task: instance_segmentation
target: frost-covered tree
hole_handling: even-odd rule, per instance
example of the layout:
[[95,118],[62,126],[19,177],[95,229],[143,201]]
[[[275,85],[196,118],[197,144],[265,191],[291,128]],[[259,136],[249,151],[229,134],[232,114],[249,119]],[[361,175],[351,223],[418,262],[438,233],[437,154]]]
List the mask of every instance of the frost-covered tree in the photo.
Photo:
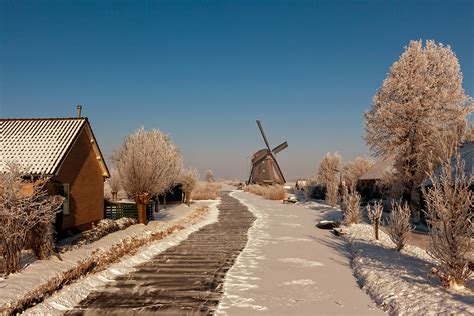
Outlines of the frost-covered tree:
[[380,200],[374,204],[374,206],[367,205],[368,216],[371,222],[374,229],[374,235],[376,240],[380,239],[379,238],[379,228],[381,220],[383,209],[382,201]]
[[64,198],[57,196],[49,196],[47,192],[44,188],[46,182],[44,179],[34,182],[28,182],[23,179],[26,175],[23,168],[19,165],[15,163],[9,163],[6,172],[0,173],[0,248],[6,264],[5,274],[13,273],[20,270],[21,250],[23,249],[28,238],[30,239],[30,244],[36,255],[39,259],[44,259],[54,251],[53,238],[53,225],[55,218],[56,211],[62,204]]
[[212,170],[207,170],[205,176],[205,180],[208,182],[214,182],[215,180],[214,175]]
[[149,131],[140,128],[132,134],[126,137],[121,145],[117,148],[112,157],[120,176],[123,189],[131,196],[133,196],[137,205],[139,212],[139,223],[146,223],[146,207],[149,202],[150,198],[167,192],[177,183],[182,167],[182,157],[178,149],[169,136],[158,130],[154,129]]
[[191,199],[191,194],[196,185],[199,176],[197,170],[193,168],[191,169],[192,168],[188,169],[183,169],[181,173],[180,180],[185,197],[185,202],[189,207]]
[[389,236],[391,240],[395,243],[397,251],[401,251],[405,246],[408,241],[412,227],[410,223],[410,210],[407,203],[402,204],[394,201],[392,201],[392,206],[388,225],[389,231]]
[[393,64],[387,77],[373,99],[372,109],[365,113],[366,135],[366,141],[377,156],[387,157],[393,154],[396,156],[396,175],[403,188],[403,199],[410,203],[410,207],[417,207],[416,202],[418,198],[416,189],[424,178],[430,164],[438,161],[437,142],[440,134],[453,133],[458,143],[462,138],[467,116],[471,110],[469,105],[473,102],[465,95],[462,85],[462,75],[459,63],[451,48],[430,40],[423,46],[422,40],[410,42],[398,61]]
[[454,288],[465,284],[472,272],[469,266],[469,253],[472,249],[472,236],[474,236],[472,207],[473,203],[473,194],[470,188],[473,178],[467,178],[464,171],[465,163],[457,152],[455,161],[447,160],[443,163],[439,173],[433,172],[431,176],[432,188],[424,188],[423,192],[427,206],[426,213],[430,230],[431,241],[428,253],[434,258],[438,265],[436,272],[444,286]]
[[339,153],[335,152],[336,153],[327,153],[320,163],[317,177],[319,182],[325,185],[326,189],[326,201],[329,205],[333,206],[337,206],[338,199],[339,181],[338,173],[340,172],[342,162],[342,158]]
[[374,165],[374,161],[372,159],[360,157],[357,158],[349,162],[344,165],[342,173],[343,175],[343,179],[348,186],[351,190],[351,192],[355,191],[358,179],[363,175]]
[[120,175],[117,169],[112,169],[110,173],[110,177],[108,180],[108,184],[109,184],[112,196],[112,201],[116,201],[118,192],[121,188],[121,182]]

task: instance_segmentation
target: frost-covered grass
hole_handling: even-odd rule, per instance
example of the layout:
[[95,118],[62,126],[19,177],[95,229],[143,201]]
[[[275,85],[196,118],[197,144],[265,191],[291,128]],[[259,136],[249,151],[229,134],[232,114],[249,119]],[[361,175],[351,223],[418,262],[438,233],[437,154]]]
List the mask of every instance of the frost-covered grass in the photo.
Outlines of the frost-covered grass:
[[215,182],[198,182],[194,188],[192,192],[192,199],[195,200],[217,200],[219,197],[219,192],[222,186],[219,183]]
[[258,195],[270,200],[281,200],[285,199],[286,196],[285,191],[283,186],[277,185],[268,186],[254,185],[249,185],[244,188],[244,191]]
[[[352,264],[355,275],[362,286],[369,294],[376,303],[391,314],[407,314],[412,315],[435,314],[474,314],[474,292],[469,289],[454,291],[449,291],[443,288],[438,278],[430,273],[434,263],[426,251],[414,246],[407,246],[400,252],[396,251],[394,243],[390,240],[389,236],[382,231],[379,232],[379,241],[375,241],[373,227],[367,224],[355,224],[347,228],[347,236],[353,256]],[[471,278],[471,287],[474,282]]]
[[80,237],[75,240],[70,244],[67,244],[61,247],[61,252],[68,251],[96,241],[113,232],[125,229],[131,225],[136,224],[136,220],[131,218],[122,217],[122,218],[116,220],[106,219],[101,220],[89,230],[84,232]]

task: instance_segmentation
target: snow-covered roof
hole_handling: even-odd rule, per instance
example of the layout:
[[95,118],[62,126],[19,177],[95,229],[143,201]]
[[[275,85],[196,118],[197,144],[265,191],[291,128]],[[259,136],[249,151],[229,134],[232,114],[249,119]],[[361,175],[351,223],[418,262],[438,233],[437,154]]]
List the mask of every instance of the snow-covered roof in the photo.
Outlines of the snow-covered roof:
[[87,127],[87,131],[92,143],[104,176],[109,176],[109,173],[91,130],[87,118],[46,118],[44,119],[0,119],[0,172],[5,170],[6,165],[10,162],[16,162],[25,167],[29,168],[29,174],[36,174],[53,175],[57,173],[64,159],[67,155],[78,136],[84,127]]
[[389,156],[389,157],[383,159],[376,162],[364,175],[359,178],[359,180],[378,180],[383,178],[386,173],[389,173],[394,171],[394,164],[395,160],[393,156]]

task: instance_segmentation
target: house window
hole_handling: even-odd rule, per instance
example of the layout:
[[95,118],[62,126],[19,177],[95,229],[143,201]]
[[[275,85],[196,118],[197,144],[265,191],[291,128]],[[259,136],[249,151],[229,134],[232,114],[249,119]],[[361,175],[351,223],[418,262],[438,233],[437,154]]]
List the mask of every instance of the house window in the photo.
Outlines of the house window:
[[70,188],[69,184],[63,184],[63,195],[61,195],[65,198],[63,204],[63,214],[68,215],[66,214],[70,214],[69,203],[69,194]]

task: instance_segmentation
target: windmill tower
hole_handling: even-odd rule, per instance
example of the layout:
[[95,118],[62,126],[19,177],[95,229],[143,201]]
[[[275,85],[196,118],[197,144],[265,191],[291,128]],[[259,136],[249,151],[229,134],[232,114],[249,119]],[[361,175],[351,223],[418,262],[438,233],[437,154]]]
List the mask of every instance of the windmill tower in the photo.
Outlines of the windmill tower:
[[248,183],[251,184],[284,184],[286,181],[280,168],[276,160],[275,155],[281,151],[288,147],[288,145],[286,141],[272,149],[271,149],[268,141],[265,135],[261,122],[257,120],[257,124],[259,128],[267,148],[262,149],[253,154],[251,159],[252,167],[249,178]]

